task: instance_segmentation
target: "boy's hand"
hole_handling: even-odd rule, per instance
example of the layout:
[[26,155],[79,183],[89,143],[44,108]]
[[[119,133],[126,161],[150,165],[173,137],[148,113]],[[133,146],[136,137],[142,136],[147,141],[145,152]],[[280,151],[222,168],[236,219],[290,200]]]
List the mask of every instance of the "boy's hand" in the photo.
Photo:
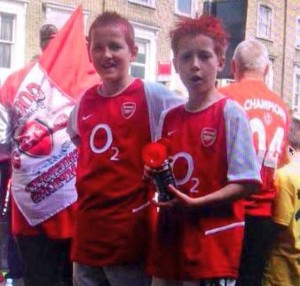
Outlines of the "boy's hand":
[[153,173],[153,169],[145,165],[144,164],[144,169],[143,178],[142,176],[143,181],[148,182],[152,180],[154,183]]
[[162,202],[156,200],[158,199],[154,198],[152,201],[157,207],[168,208],[170,208],[180,204],[180,201],[176,198],[173,199],[168,201]]
[[171,201],[163,203],[163,206],[167,206],[166,204],[170,203],[170,206],[174,206],[176,204],[180,204],[186,207],[190,208],[195,207],[199,207],[202,205],[202,201],[201,197],[196,198],[192,198],[189,196],[180,191],[172,185],[170,183],[168,186],[168,191],[172,194],[173,194],[175,198]]

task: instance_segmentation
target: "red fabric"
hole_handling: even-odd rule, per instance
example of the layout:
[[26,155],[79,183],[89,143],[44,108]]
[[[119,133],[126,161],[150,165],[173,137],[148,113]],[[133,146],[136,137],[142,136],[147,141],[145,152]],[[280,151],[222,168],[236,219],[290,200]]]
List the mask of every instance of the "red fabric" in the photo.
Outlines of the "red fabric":
[[111,265],[126,262],[142,261],[149,239],[149,234],[147,224],[149,207],[144,207],[150,199],[149,194],[142,179],[143,174],[142,149],[150,140],[149,115],[142,81],[137,79],[120,94],[110,97],[101,96],[97,91],[97,86],[89,90],[82,98],[78,112],[78,130],[80,137],[79,155],[77,173],[78,209],[73,242],[72,259],[80,263],[95,266]]
[[38,60],[41,66],[47,73],[55,85],[59,87],[63,91],[70,96],[77,99],[87,88],[99,82],[99,77],[95,71],[89,59],[87,46],[84,31],[82,7],[79,6],[65,25],[56,35],[54,39],[49,43],[42,55]]
[[19,210],[15,203],[13,198],[11,202],[12,210],[12,235],[26,235],[31,236],[40,234],[45,233],[49,238],[56,239],[62,239],[71,238],[73,235],[74,215],[77,207],[77,203],[73,204],[67,208],[63,210],[54,216],[35,227],[30,226],[24,217]]
[[35,62],[29,62],[25,67],[18,71],[10,75],[6,80],[2,86],[0,90],[0,101],[5,107],[8,106],[12,106],[15,96],[23,80],[27,74],[32,68],[34,66]]
[[275,196],[274,177],[274,173],[277,165],[282,155],[283,149],[285,145],[289,121],[289,117],[287,107],[280,97],[275,93],[268,89],[264,83],[258,80],[242,80],[241,82],[232,84],[227,87],[220,89],[220,92],[238,102],[243,107],[247,114],[251,124],[254,144],[259,159],[262,164],[261,170],[262,186],[259,193],[250,197],[246,202],[246,211],[248,215],[265,216],[271,216],[272,202]]

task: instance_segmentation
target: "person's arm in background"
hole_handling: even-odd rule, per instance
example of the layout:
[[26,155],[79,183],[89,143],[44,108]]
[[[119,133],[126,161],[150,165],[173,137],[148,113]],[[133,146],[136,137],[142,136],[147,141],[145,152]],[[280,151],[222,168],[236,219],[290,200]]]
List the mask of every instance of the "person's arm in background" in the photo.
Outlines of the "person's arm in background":
[[274,200],[273,209],[272,219],[274,224],[274,231],[275,236],[279,236],[282,231],[286,230],[289,225],[295,214],[294,204],[293,203],[294,197],[294,193],[291,187],[288,176],[285,175],[285,169],[280,169],[276,171],[275,179],[276,195]]

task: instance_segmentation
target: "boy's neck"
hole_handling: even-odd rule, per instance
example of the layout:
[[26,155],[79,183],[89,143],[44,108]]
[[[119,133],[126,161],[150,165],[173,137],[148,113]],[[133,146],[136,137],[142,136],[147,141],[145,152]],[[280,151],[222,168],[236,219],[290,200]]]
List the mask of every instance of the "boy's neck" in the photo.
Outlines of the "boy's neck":
[[189,98],[187,103],[186,104],[186,109],[189,111],[195,112],[198,111],[205,109],[222,98],[223,97],[217,90],[213,90],[211,93],[206,96],[198,95],[194,95],[196,96],[189,95]]
[[117,95],[121,93],[133,82],[134,78],[130,76],[121,82],[116,83],[107,81],[102,83],[99,88],[99,93],[104,96],[113,96]]

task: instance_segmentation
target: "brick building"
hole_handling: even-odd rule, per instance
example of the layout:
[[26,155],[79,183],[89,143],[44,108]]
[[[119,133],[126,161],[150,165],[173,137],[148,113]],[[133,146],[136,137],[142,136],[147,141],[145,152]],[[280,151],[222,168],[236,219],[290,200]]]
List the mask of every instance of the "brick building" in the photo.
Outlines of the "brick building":
[[[107,10],[115,10],[128,18],[133,25],[136,33],[136,40],[139,47],[139,55],[131,70],[132,74],[151,80],[160,81],[168,84],[171,89],[183,90],[180,82],[171,65],[172,55],[170,49],[168,34],[169,29],[180,15],[192,17],[197,13],[201,14],[205,9],[205,5],[211,4],[218,5],[225,5],[218,10],[223,10],[227,3],[232,5],[227,12],[227,19],[236,19],[238,5],[241,1],[245,4],[242,13],[244,20],[242,24],[236,23],[227,23],[228,27],[232,26],[239,27],[243,32],[243,38],[256,38],[262,41],[269,48],[272,65],[271,71],[267,79],[269,86],[281,95],[291,108],[300,110],[300,0],[294,0],[148,0],[0,0],[0,82],[2,82],[8,74],[22,66],[40,52],[38,45],[38,30],[43,23],[53,23],[61,27],[75,8],[82,3],[85,17],[85,29],[87,33],[89,26],[97,14]],[[230,80],[230,74],[219,83],[224,84]]]

